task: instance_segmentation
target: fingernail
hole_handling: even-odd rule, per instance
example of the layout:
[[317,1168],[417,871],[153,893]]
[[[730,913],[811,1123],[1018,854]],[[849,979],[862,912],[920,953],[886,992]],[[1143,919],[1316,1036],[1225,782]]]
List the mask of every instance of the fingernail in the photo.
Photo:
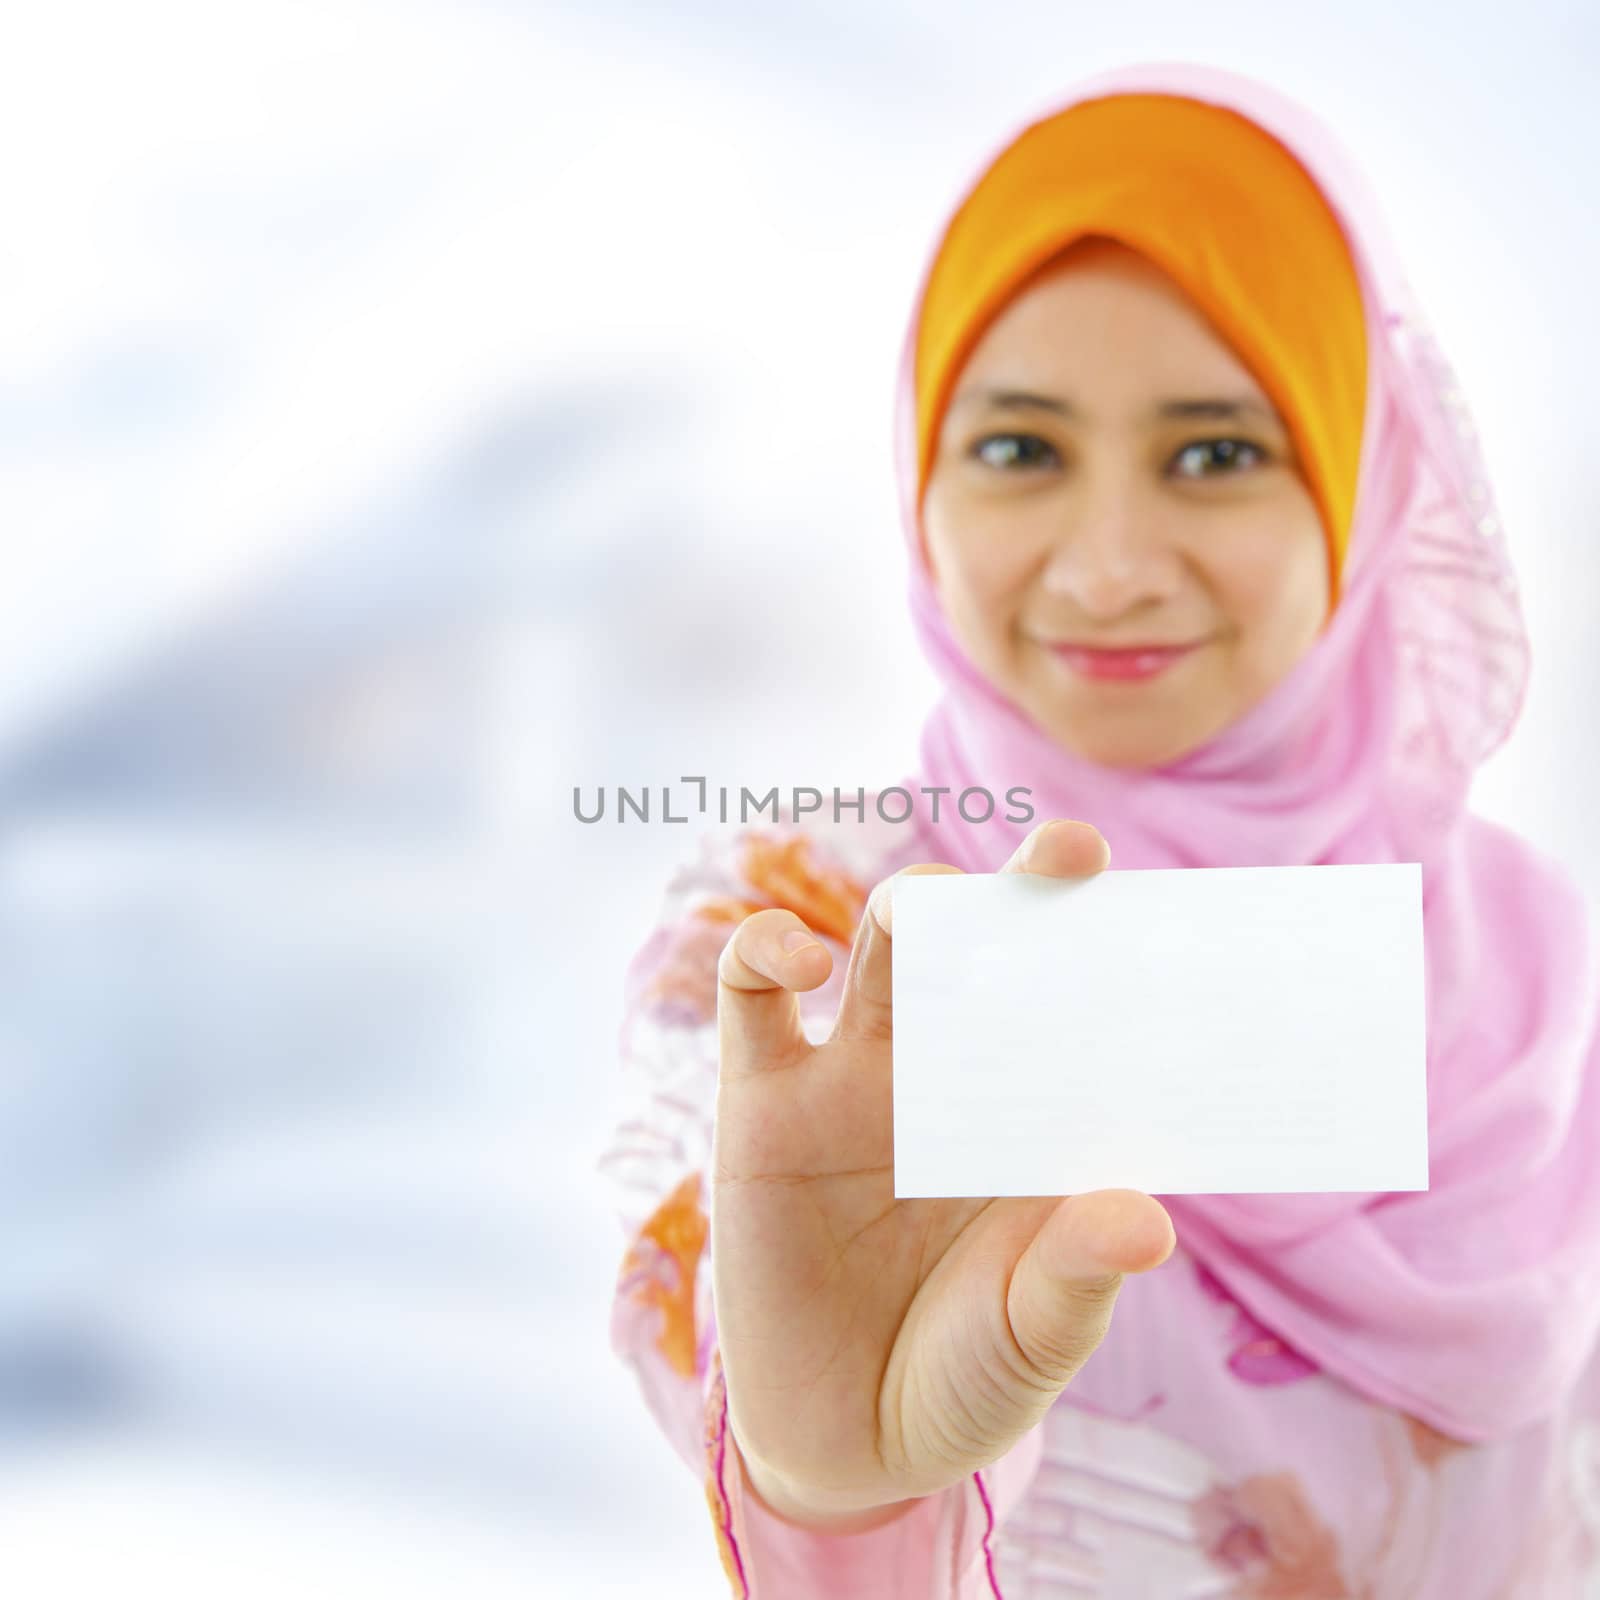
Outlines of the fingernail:
[[786,955],[791,955],[801,950],[818,943],[807,930],[795,929],[785,934],[781,941],[781,948]]

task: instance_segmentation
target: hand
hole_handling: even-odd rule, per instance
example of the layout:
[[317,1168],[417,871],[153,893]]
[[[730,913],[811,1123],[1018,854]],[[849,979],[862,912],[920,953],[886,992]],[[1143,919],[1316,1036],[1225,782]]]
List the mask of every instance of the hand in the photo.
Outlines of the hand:
[[[876,884],[858,928],[834,1030],[814,1048],[801,1028],[795,994],[826,982],[833,959],[792,911],[769,908],[744,919],[724,949],[719,966],[719,1080],[712,1160],[711,1246],[718,1328],[732,1430],[753,1489],[776,1513],[806,1526],[848,1532],[882,1523],[1000,1457],[1039,1421],[1105,1335],[1123,1275],[1161,1265],[1176,1241],[1161,1204],[1136,1190],[1104,1190],[1067,1198],[894,1199],[892,1165],[892,877]],[[1087,878],[1108,865],[1107,843],[1089,824],[1055,820],[1036,827],[1001,870]],[[955,867],[926,864],[905,873],[956,872]]]

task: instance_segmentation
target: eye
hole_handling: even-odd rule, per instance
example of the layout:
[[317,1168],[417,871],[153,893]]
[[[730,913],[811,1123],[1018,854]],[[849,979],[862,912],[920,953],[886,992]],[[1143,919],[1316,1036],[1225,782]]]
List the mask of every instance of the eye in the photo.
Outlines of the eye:
[[970,453],[985,465],[1000,470],[1032,469],[1055,462],[1059,459],[1053,447],[1039,436],[1022,433],[1000,433],[986,436],[975,443]]
[[1176,476],[1194,478],[1214,477],[1238,473],[1259,465],[1267,459],[1266,452],[1260,447],[1243,439],[1219,438],[1192,442],[1182,447],[1172,461]]

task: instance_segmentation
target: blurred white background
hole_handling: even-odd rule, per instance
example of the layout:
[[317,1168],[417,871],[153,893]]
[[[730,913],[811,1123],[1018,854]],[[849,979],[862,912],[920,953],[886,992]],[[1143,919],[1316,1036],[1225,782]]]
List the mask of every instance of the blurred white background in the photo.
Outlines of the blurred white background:
[[1525,583],[1536,669],[1524,726],[1482,781],[1479,800],[1600,886],[1593,697],[1600,504],[1593,380],[1600,236],[1600,12],[1581,4],[1171,3],[693,0],[533,6],[470,0],[54,4],[8,16],[0,56],[0,497],[6,535],[0,654],[0,1587],[24,1600],[148,1584],[168,1596],[623,1596],[707,1600],[724,1594],[699,1488],[656,1432],[606,1340],[610,1290],[624,1240],[594,1162],[623,1103],[614,1050],[623,969],[698,827],[579,826],[574,784],[886,784],[906,770],[930,688],[903,615],[889,414],[902,323],[932,231],[977,159],[1076,76],[1139,58],[1203,59],[1267,77],[1329,118],[1373,174],[1426,307],[1472,398]]

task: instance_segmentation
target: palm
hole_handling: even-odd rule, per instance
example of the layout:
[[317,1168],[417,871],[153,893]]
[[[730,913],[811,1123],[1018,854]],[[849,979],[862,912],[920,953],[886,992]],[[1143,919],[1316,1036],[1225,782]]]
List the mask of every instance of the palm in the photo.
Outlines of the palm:
[[[1119,1272],[1154,1264],[1170,1250],[1170,1225],[1152,1200],[1120,1190],[1072,1203],[1082,1214],[1045,1230],[1062,1205],[1058,1198],[895,1200],[892,1165],[892,1022],[888,984],[887,902],[876,894],[858,936],[834,1035],[813,1049],[794,1025],[792,996],[768,981],[764,990],[731,982],[762,939],[795,925],[789,912],[763,912],[746,920],[724,960],[723,1063],[716,1114],[711,1239],[719,1337],[735,1431],[747,1459],[780,1476],[793,1503],[835,1508],[880,1506],[936,1491],[998,1455],[1039,1419],[1104,1331]],[[1018,1273],[1025,1256],[1060,1258],[1059,1234],[1124,1233],[1121,1241],[1128,1262],[1091,1261],[1075,1291],[1047,1296],[1036,1272]],[[814,981],[790,980],[789,987],[808,988],[826,978],[827,958],[799,952],[789,964],[810,967]],[[771,1027],[786,1002],[790,1028],[777,1035]]]

